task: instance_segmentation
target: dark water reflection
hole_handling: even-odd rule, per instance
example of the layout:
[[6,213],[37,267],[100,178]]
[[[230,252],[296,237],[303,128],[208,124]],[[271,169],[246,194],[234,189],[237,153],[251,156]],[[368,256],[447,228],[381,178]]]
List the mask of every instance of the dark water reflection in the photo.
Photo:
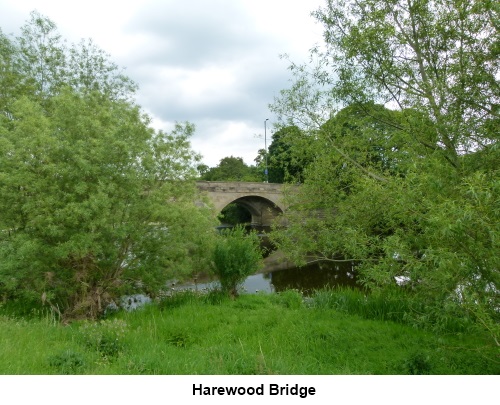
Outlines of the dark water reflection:
[[[356,273],[355,268],[352,262],[316,262],[300,267],[290,267],[285,269],[266,272],[249,276],[242,285],[242,293],[275,292],[284,291],[288,289],[295,289],[300,291],[305,295],[309,295],[315,290],[327,287],[335,287],[339,286],[348,287],[359,287],[356,283]],[[195,289],[216,288],[218,283],[215,281],[212,282],[192,283],[181,288]]]
[[[261,273],[250,276],[246,279],[241,288],[243,293],[278,292],[293,289],[299,290],[305,295],[310,295],[313,291],[327,287],[349,287],[360,288],[356,281],[356,272],[354,263],[350,261],[315,261],[301,267],[296,267],[286,261],[280,252],[275,249],[266,234],[270,231],[270,227],[256,227],[248,226],[247,231],[256,231],[260,237],[261,247],[265,252],[264,269]],[[196,290],[217,288],[217,281],[201,280],[193,281],[187,285],[183,284],[180,288]],[[229,225],[221,225],[218,229],[233,228]]]
[[268,275],[270,283],[276,292],[283,291],[289,289],[296,289],[300,291],[305,295],[309,295],[315,290],[326,287],[347,286],[352,287],[356,287],[356,274],[354,266],[351,262],[332,263],[333,262],[317,262],[298,268],[291,268],[270,273]]
[[327,287],[335,287],[339,286],[348,287],[359,287],[356,283],[356,270],[351,262],[334,263],[330,262],[317,262],[301,267],[294,267],[250,276],[245,281],[243,285],[243,291],[248,293],[265,292],[278,292],[290,289],[295,289],[300,291],[305,295],[309,295],[315,290]]

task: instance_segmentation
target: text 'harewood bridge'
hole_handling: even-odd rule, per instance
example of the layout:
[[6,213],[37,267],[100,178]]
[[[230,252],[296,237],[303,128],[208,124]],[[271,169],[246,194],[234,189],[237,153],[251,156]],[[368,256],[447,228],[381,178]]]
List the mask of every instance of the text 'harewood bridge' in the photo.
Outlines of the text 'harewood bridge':
[[251,214],[253,226],[270,226],[274,218],[286,210],[286,206],[284,202],[283,184],[254,182],[234,182],[212,181],[198,181],[197,185],[200,190],[205,193],[212,202],[217,212],[221,212],[228,204],[234,203],[247,209]]

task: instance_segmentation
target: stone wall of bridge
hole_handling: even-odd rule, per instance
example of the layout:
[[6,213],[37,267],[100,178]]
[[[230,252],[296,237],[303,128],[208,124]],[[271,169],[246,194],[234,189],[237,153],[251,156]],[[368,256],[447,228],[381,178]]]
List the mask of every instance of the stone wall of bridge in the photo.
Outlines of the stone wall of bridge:
[[252,225],[263,226],[269,226],[274,218],[287,209],[283,200],[283,184],[252,182],[233,182],[211,181],[200,181],[196,184],[200,190],[205,193],[212,202],[215,208],[218,212],[222,211],[228,204],[235,203],[244,207],[252,214]]

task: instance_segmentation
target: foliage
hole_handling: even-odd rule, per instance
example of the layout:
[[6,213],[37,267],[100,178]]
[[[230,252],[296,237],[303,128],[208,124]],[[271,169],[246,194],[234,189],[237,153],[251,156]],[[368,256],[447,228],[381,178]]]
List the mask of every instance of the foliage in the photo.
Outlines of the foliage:
[[194,164],[200,158],[190,150],[189,138],[195,129],[191,123],[179,124],[169,133],[151,130],[149,119],[130,99],[134,93],[128,78],[123,77],[101,51],[90,45],[68,51],[62,43],[51,21],[35,13],[20,37],[14,42],[0,35],[3,67],[1,78],[10,86],[0,93],[0,254],[0,292],[5,300],[29,301],[48,306],[64,318],[99,317],[108,304],[124,293],[144,293],[154,296],[162,287],[167,278],[205,267],[209,248],[212,223],[208,211],[196,206],[197,196]]
[[[302,141],[306,142],[310,141],[300,130],[297,126],[289,126],[278,129],[272,136],[272,141],[268,149],[268,174],[270,183],[301,182],[304,180],[304,173],[307,166],[314,158],[305,153],[304,148],[299,149],[296,145]],[[263,167],[263,163],[265,158],[265,151],[262,150],[263,157],[259,156],[256,160],[259,167]]]
[[415,304],[401,291],[395,290],[391,293],[368,294],[362,291],[348,288],[336,288],[316,291],[311,298],[311,304],[314,308],[323,309],[334,309],[337,311],[349,314],[358,315],[368,319],[374,319],[382,321],[393,321],[403,323],[409,320],[408,314],[414,311],[421,311],[420,306],[414,307]]
[[83,370],[85,366],[85,362],[84,358],[81,353],[70,350],[66,350],[62,352],[48,357],[49,365],[57,370],[57,374],[69,375],[73,374],[79,374]]
[[101,356],[109,358],[117,356],[120,352],[124,350],[124,338],[127,332],[127,324],[124,320],[117,319],[111,320],[102,320],[98,322],[86,322],[82,323],[79,329],[83,340],[87,347],[98,352]]
[[234,228],[222,230],[216,241],[213,253],[213,272],[218,278],[221,285],[222,291],[234,297],[238,295],[237,286],[244,281],[246,277],[256,272],[261,265],[262,255],[260,251],[258,236],[253,232],[246,234],[244,227],[238,226]]
[[263,180],[263,175],[260,175],[256,167],[245,164],[242,158],[230,156],[231,157],[226,157],[220,160],[219,164],[215,167],[207,169],[203,166],[199,167],[200,173],[202,173],[201,180],[212,181],[243,181],[250,182],[254,181],[258,182]]
[[81,94],[88,94],[96,91],[113,100],[130,100],[137,87],[135,83],[122,72],[117,65],[110,61],[108,55],[90,40],[82,40],[77,44],[72,44],[68,47],[57,30],[56,24],[36,11],[30,13],[30,19],[21,29],[21,36],[14,40],[15,54],[11,59],[13,69],[20,74],[21,80],[15,86],[29,92],[31,97],[43,101],[60,92],[63,88],[68,87]]
[[246,224],[251,223],[252,216],[250,212],[244,207],[236,203],[232,203],[224,207],[218,217],[219,221],[223,224],[233,225],[240,224]]
[[[413,135],[432,150],[437,150],[451,164],[456,167],[459,153],[470,151],[472,147],[483,146],[498,138],[498,134],[486,128],[485,123],[498,119],[498,111],[495,105],[498,101],[498,16],[499,10],[493,1],[417,0],[402,1],[392,0],[370,0],[362,3],[349,0],[327,1],[327,7],[316,12],[315,17],[324,25],[325,51],[319,54],[323,62],[333,64],[338,78],[332,86],[337,99],[350,104],[376,99],[394,103],[402,110],[415,109],[431,119],[432,124],[429,134],[422,128]],[[425,134],[433,137],[425,139]],[[328,79],[334,79],[328,74]]]
[[418,352],[409,357],[404,363],[404,367],[407,371],[407,374],[414,375],[426,375],[431,374],[432,366],[430,363],[429,358],[423,354]]
[[392,288],[398,280],[430,310],[431,315],[421,317],[422,322],[442,324],[448,322],[442,313],[466,318],[475,313],[477,325],[485,328],[497,342],[498,330],[491,326],[499,323],[498,292],[500,288],[499,233],[498,217],[500,210],[498,128],[499,116],[498,9],[492,1],[412,0],[369,0],[363,2],[341,0],[330,1],[313,15],[324,25],[324,46],[312,49],[312,65],[290,65],[296,79],[291,88],[283,91],[271,108],[280,115],[283,126],[298,125],[308,141],[294,141],[291,148],[297,156],[301,151],[316,158],[308,165],[305,184],[289,200],[290,210],[285,215],[289,227],[274,231],[275,243],[297,262],[308,253],[330,260],[351,259],[359,262],[360,280],[374,291]]
[[326,289],[315,291],[311,298],[309,305],[317,309],[332,309],[343,313],[360,316],[367,319],[396,322],[441,333],[466,333],[474,330],[474,323],[471,317],[457,311],[455,307],[449,306],[438,311],[427,305],[417,296],[399,288],[394,287],[375,293],[370,293],[356,289],[339,287],[332,289]]

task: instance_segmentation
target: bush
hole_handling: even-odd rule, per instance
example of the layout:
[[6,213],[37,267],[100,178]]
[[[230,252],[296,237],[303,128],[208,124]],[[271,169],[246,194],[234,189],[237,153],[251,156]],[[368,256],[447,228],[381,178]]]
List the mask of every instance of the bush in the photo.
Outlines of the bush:
[[223,292],[233,297],[238,295],[237,286],[244,281],[246,277],[256,272],[260,268],[262,256],[259,245],[260,243],[257,235],[253,232],[246,234],[243,227],[239,226],[232,229],[222,230],[216,242],[213,254],[213,272],[218,278]]
[[404,362],[404,365],[406,373],[412,375],[427,375],[431,373],[432,366],[430,363],[429,357],[419,352],[414,354]]
[[71,350],[67,350],[57,354],[49,357],[48,361],[50,366],[56,369],[57,373],[65,375],[71,374],[75,374],[79,373],[83,369],[85,365],[85,361],[83,356],[79,352],[75,352]]
[[125,321],[117,319],[112,320],[103,320],[99,322],[85,322],[80,328],[85,344],[90,348],[95,350],[103,357],[109,358],[117,356],[124,348],[123,338],[124,338],[127,332],[127,325]]

